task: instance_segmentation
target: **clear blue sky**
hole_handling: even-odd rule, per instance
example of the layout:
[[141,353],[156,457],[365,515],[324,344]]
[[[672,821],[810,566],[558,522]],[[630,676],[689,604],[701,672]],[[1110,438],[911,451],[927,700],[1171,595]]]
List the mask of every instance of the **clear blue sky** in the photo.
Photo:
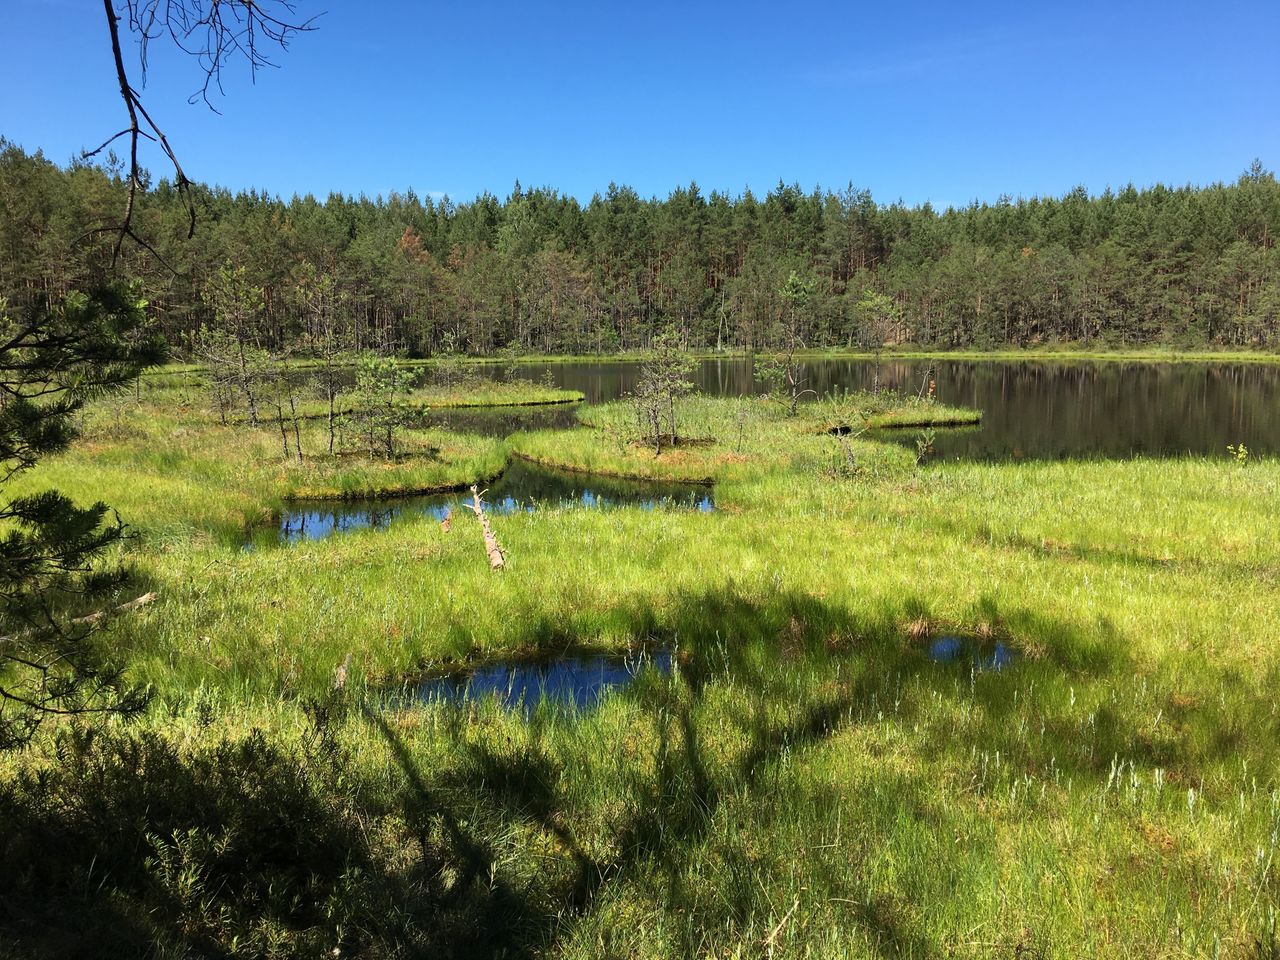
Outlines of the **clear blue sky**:
[[[505,197],[514,182],[553,186],[586,200],[613,180],[656,196],[695,179],[703,189],[766,191],[778,181],[871,188],[877,200],[949,204],[1128,184],[1205,182],[1234,179],[1256,156],[1273,169],[1280,164],[1280,5],[1269,2],[878,3],[545,3],[297,0],[299,13],[324,12],[316,32],[299,38],[252,87],[241,64],[234,65],[219,115],[186,100],[200,82],[195,64],[154,50],[145,96],[193,178],[236,188],[264,188],[274,193],[381,193],[408,188],[465,201],[484,189]],[[95,0],[7,0],[0,41],[0,135],[61,161],[123,127],[101,4]],[[162,159],[151,153],[147,165],[163,174]]]

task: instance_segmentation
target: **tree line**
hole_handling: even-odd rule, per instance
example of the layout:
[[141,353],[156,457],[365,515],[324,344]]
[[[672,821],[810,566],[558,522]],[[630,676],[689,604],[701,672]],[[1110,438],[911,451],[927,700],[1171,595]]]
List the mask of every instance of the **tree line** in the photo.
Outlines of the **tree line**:
[[[199,228],[190,240],[187,204],[169,181],[147,182],[138,194],[133,229],[142,242],[125,245],[119,269],[133,281],[157,329],[178,352],[195,351],[202,336],[231,333],[266,350],[301,350],[336,333],[353,349],[411,353],[608,352],[648,348],[663,331],[672,331],[682,348],[871,347],[911,344],[950,348],[1046,344],[1274,347],[1280,337],[1280,189],[1274,175],[1256,162],[1233,183],[1203,186],[1128,188],[1092,196],[1080,187],[1058,198],[1007,199],[940,211],[929,205],[877,204],[866,190],[806,190],[782,183],[762,197],[677,188],[664,199],[642,197],[629,187],[613,185],[584,204],[551,188],[514,188],[505,200],[487,193],[466,204],[397,192],[385,197],[281,197],[195,185],[190,190]],[[109,273],[114,237],[109,230],[128,186],[118,161],[60,165],[0,139],[0,294],[14,311],[46,308],[73,290],[93,288]],[[227,294],[228,270],[243,289]]]

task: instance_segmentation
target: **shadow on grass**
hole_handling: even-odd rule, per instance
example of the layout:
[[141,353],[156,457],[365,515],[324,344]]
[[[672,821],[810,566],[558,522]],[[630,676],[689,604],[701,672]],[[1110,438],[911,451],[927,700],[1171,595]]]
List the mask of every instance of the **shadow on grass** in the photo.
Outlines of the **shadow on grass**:
[[[241,952],[307,956],[330,952],[447,957],[536,957],[572,939],[614,890],[661,883],[650,909],[676,916],[682,951],[695,954],[727,929],[755,931],[772,909],[750,862],[720,850],[735,877],[716,907],[689,877],[713,851],[726,804],[775,795],[788,763],[850,727],[877,721],[905,689],[980,701],[985,715],[967,741],[938,747],[940,754],[1003,735],[1015,670],[974,680],[962,669],[930,662],[920,644],[903,640],[903,617],[925,605],[916,599],[862,618],[813,596],[781,592],[758,598],[728,590],[681,597],[658,612],[641,602],[624,609],[636,632],[687,655],[678,675],[624,691],[651,748],[626,768],[622,814],[586,821],[568,792],[563,722],[542,730],[535,715],[520,746],[467,727],[455,709],[425,744],[374,706],[352,711],[337,697],[312,711],[312,736],[298,747],[273,744],[260,733],[192,746],[154,733],[64,736],[49,765],[0,783],[0,878],[0,936],[16,956],[218,956]],[[1096,639],[1023,610],[986,612],[1058,651],[1080,678],[1114,667]],[[927,956],[934,950],[896,903],[874,897],[850,907],[851,918],[884,955]],[[399,775],[359,767],[340,745],[344,737],[367,734],[383,744]],[[738,747],[709,746],[714,728],[736,730]],[[1135,740],[1118,715],[1112,738]],[[946,811],[921,812],[945,831]],[[1038,676],[1056,669],[1051,651]]]
[[1236,578],[1252,578],[1273,585],[1280,576],[1280,571],[1273,563],[1240,561],[1222,553],[1203,556],[1159,556],[1120,546],[1059,541],[1049,538],[1032,537],[1010,530],[996,532],[986,523],[959,523],[935,516],[933,528],[962,542],[976,543],[981,546],[1019,551],[1043,558],[1111,566],[1131,567],[1139,570],[1190,575],[1209,573]]
[[[765,601],[725,592],[686,597],[660,615],[642,605],[626,612],[654,644],[678,644],[687,657],[678,680],[644,685],[629,694],[653,730],[652,762],[634,770],[627,786],[630,815],[610,824],[609,836],[577,837],[571,806],[558,786],[566,772],[532,725],[529,744],[519,751],[504,747],[499,738],[470,739],[449,727],[457,763],[435,775],[439,789],[423,807],[432,809],[447,796],[471,811],[467,819],[507,825],[519,822],[545,834],[574,866],[555,886],[523,898],[499,882],[492,896],[503,898],[504,922],[491,923],[483,903],[460,926],[474,928],[488,955],[520,956],[538,954],[571,937],[609,887],[657,875],[665,877],[664,908],[675,911],[698,898],[684,879],[690,865],[707,854],[708,835],[726,796],[769,795],[782,758],[800,755],[868,717],[913,678],[939,693],[973,696],[967,686],[951,682],[961,671],[931,662],[919,645],[903,643],[901,610],[886,610],[877,619],[854,619],[847,611],[804,594],[780,594]],[[854,917],[885,956],[929,956],[932,948],[902,919],[900,910],[880,896],[854,906]],[[707,689],[728,685],[743,691],[754,706],[729,720],[746,734],[746,747],[731,756],[710,756],[701,725]],[[1065,645],[1061,657],[1074,665],[1076,679],[1114,666],[1097,641],[1022,611],[1012,611],[1001,620],[1035,632],[1038,642]],[[365,713],[370,723],[385,738],[414,793],[425,796],[425,775],[401,734],[381,714]],[[682,931],[684,952],[700,952],[707,932],[723,927],[726,917],[696,916],[690,908]],[[752,885],[744,882],[727,919],[730,924],[746,925],[768,908]],[[987,723],[994,731],[1005,725],[1001,695],[1019,681],[1012,676],[989,676],[982,702],[992,705]],[[840,681],[816,696],[796,695],[796,679],[812,680],[841,667]],[[923,814],[945,822],[945,812],[930,809]]]

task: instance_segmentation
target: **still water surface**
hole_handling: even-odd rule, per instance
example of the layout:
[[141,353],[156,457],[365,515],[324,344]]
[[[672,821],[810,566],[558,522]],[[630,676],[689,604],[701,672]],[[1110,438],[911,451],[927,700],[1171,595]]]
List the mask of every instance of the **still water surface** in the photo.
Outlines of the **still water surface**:
[[528,714],[543,701],[578,710],[591,707],[610,691],[628,685],[644,670],[670,673],[674,658],[670,650],[660,649],[651,653],[632,655],[569,655],[548,659],[498,662],[480,666],[469,672],[428,678],[407,691],[412,703],[456,703],[494,698],[508,708],[524,710]]
[[[980,409],[985,417],[979,429],[935,432],[934,448],[938,457],[997,460],[1199,455],[1226,456],[1226,444],[1244,443],[1254,453],[1280,454],[1280,364],[979,361],[849,360],[826,359],[804,365],[810,386],[819,392],[868,389],[875,385],[916,394],[933,372],[941,402]],[[640,370],[637,362],[574,362],[520,365],[514,375],[538,381],[548,372],[558,386],[582,391],[590,403],[616,399],[634,388]],[[760,391],[748,359],[703,359],[694,376],[700,391],[712,395],[749,395]],[[484,375],[503,380],[513,374],[495,364],[479,368]],[[895,434],[897,440],[914,447],[915,432]],[[569,410],[540,415],[568,419]]]
[[967,663],[974,671],[1000,671],[1014,663],[1018,654],[1011,648],[1000,642],[986,643],[976,638],[955,636],[941,636],[932,641],[928,650],[929,659],[938,663]]
[[[644,509],[690,509],[704,513],[714,509],[713,488],[701,485],[633,481],[550,469],[513,459],[500,478],[491,483],[481,502],[487,512],[500,515],[552,506],[598,509],[632,506]],[[383,529],[401,517],[430,516],[440,521],[450,512],[460,519],[470,511],[471,494],[465,491],[438,495],[358,500],[293,501],[286,504],[277,523],[254,531],[249,544],[259,546],[326,538],[331,535],[365,529]]]

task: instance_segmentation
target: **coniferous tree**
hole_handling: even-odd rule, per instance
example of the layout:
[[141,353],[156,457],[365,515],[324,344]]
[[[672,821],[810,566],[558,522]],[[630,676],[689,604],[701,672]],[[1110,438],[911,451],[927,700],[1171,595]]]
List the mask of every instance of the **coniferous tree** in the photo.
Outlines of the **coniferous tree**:
[[[225,265],[245,289],[258,291],[251,339],[266,350],[310,349],[315,311],[293,291],[307,266],[330,278],[351,347],[431,356],[449,333],[459,353],[489,355],[513,343],[525,351],[641,350],[670,325],[683,346],[766,351],[785,310],[779,292],[792,271],[814,284],[799,335],[809,347],[917,344],[950,348],[1053,343],[1219,345],[1272,349],[1279,345],[1280,183],[1258,164],[1234,182],[1203,187],[1125,189],[1093,196],[1078,188],[1059,198],[1008,199],[950,210],[875,204],[864,190],[817,193],[782,184],[764,196],[703,195],[692,185],[649,200],[617,184],[585,205],[549,190],[518,189],[505,202],[487,194],[471,202],[299,197],[288,200],[192,185],[202,219],[196,239],[183,240],[184,205],[170,183],[149,184],[136,195],[135,225],[177,273],[164,270],[127,244],[116,269],[143,283],[153,318],[171,343],[189,343],[201,326],[235,331],[242,323],[213,293]],[[0,293],[17,306],[49,301],[106,277],[113,249],[110,237],[82,237],[122,204],[128,185],[119,166],[77,164],[68,170],[5,144],[0,158]],[[892,300],[896,316],[882,343],[873,343],[860,303],[868,288]]]
[[93,630],[106,618],[98,604],[107,603],[124,581],[125,572],[97,567],[104,551],[125,537],[125,527],[103,502],[82,507],[54,490],[8,498],[2,489],[19,473],[67,447],[77,435],[76,417],[86,402],[123,389],[147,366],[163,359],[162,343],[145,331],[144,304],[120,288],[105,288],[88,295],[70,292],[56,308],[14,312],[0,304],[0,728],[0,748],[26,742],[46,715],[138,710],[145,701],[141,691],[124,685],[118,661],[98,644]]
[[406,402],[406,393],[412,388],[413,374],[391,357],[366,352],[358,358],[355,384],[352,394],[353,404],[350,416],[371,457],[380,456],[389,460],[394,458],[397,452],[399,435],[413,415]]

